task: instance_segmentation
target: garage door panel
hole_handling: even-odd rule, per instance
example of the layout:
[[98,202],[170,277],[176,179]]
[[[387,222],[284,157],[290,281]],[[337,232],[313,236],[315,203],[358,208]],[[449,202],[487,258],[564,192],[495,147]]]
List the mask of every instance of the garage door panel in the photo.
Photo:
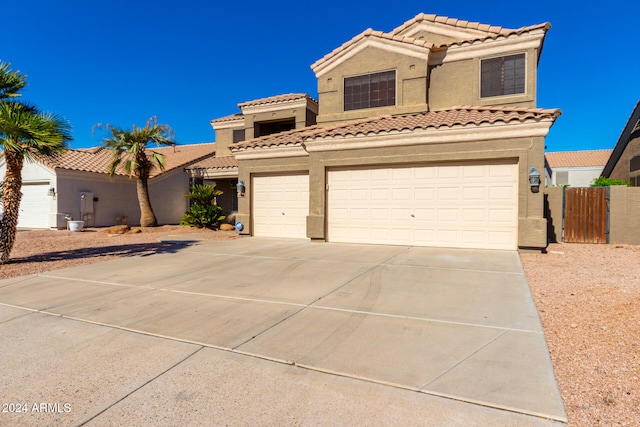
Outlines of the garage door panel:
[[[368,168],[328,171],[329,190],[327,199],[328,227],[328,237],[330,241],[481,248],[515,249],[517,244],[517,216],[518,204],[517,166],[514,162],[501,164],[471,164]],[[386,175],[392,178],[387,181],[383,180]],[[345,191],[349,191],[349,197],[345,197]],[[369,212],[368,218],[363,211]]]
[[[253,232],[254,236],[274,237],[306,238],[306,219],[308,215],[309,197],[309,184],[308,175],[304,174],[257,176],[253,178]],[[348,210],[344,210],[347,215]]]
[[50,228],[49,217],[51,210],[51,198],[47,195],[50,185],[48,184],[23,184],[21,191],[22,195],[18,217],[18,227],[31,228]]

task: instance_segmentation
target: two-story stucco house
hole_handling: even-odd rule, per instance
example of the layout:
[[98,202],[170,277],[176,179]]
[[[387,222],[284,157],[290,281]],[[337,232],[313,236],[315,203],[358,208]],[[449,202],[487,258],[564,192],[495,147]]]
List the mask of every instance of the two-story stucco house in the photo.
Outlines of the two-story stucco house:
[[[537,67],[549,23],[509,29],[432,15],[421,14],[388,33],[366,30],[311,65],[318,81],[318,104],[307,96],[275,97],[246,104],[241,114],[213,121],[215,131],[229,133],[229,138],[217,138],[218,152],[228,148],[238,162],[238,179],[246,185],[238,200],[238,220],[243,223],[242,233],[261,236],[306,238],[319,241],[505,249],[544,248],[547,242],[542,193],[529,182],[530,172],[544,172],[544,139],[561,110],[536,108]],[[273,123],[257,126],[270,117]]]

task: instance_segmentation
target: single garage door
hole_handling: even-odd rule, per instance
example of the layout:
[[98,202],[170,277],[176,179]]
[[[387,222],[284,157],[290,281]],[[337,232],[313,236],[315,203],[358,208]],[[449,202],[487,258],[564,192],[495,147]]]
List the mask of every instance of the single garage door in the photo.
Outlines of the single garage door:
[[309,210],[309,179],[308,174],[291,174],[285,175],[254,176],[253,181],[253,236],[270,237],[306,238],[306,220]]
[[343,242],[472,248],[516,249],[517,242],[518,194],[518,169],[515,163],[492,163],[488,164],[454,164],[423,166],[366,168],[333,170],[328,172],[328,241]]
[[18,227],[29,228],[50,228],[49,219],[51,199],[48,195],[49,184],[27,184],[23,183],[21,190],[22,194],[18,219]]

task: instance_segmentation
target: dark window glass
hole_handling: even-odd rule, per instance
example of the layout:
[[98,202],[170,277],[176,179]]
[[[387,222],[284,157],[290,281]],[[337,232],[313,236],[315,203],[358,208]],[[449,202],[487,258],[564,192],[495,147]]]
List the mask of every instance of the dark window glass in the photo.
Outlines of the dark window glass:
[[634,172],[640,170],[640,155],[635,155],[630,161],[630,172]]
[[395,105],[396,80],[395,75],[395,71],[384,72],[360,76],[345,78],[344,83],[344,111]]
[[295,118],[280,121],[264,122],[260,122],[254,123],[254,136],[255,138],[272,134],[277,133],[283,132],[295,129]]
[[240,142],[245,140],[245,129],[236,129],[234,130],[233,131],[233,143],[235,143]]
[[487,59],[481,61],[481,97],[487,97],[516,94],[520,94],[525,92],[525,54],[518,54],[509,56]]

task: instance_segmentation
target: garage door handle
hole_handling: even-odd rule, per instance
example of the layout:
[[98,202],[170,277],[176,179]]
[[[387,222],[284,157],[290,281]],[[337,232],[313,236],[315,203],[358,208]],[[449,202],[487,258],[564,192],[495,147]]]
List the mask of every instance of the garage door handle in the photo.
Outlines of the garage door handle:
[[283,213],[282,211],[282,215],[285,215],[284,211]]
[[415,215],[413,214],[410,215],[412,216],[410,217],[415,218]]

